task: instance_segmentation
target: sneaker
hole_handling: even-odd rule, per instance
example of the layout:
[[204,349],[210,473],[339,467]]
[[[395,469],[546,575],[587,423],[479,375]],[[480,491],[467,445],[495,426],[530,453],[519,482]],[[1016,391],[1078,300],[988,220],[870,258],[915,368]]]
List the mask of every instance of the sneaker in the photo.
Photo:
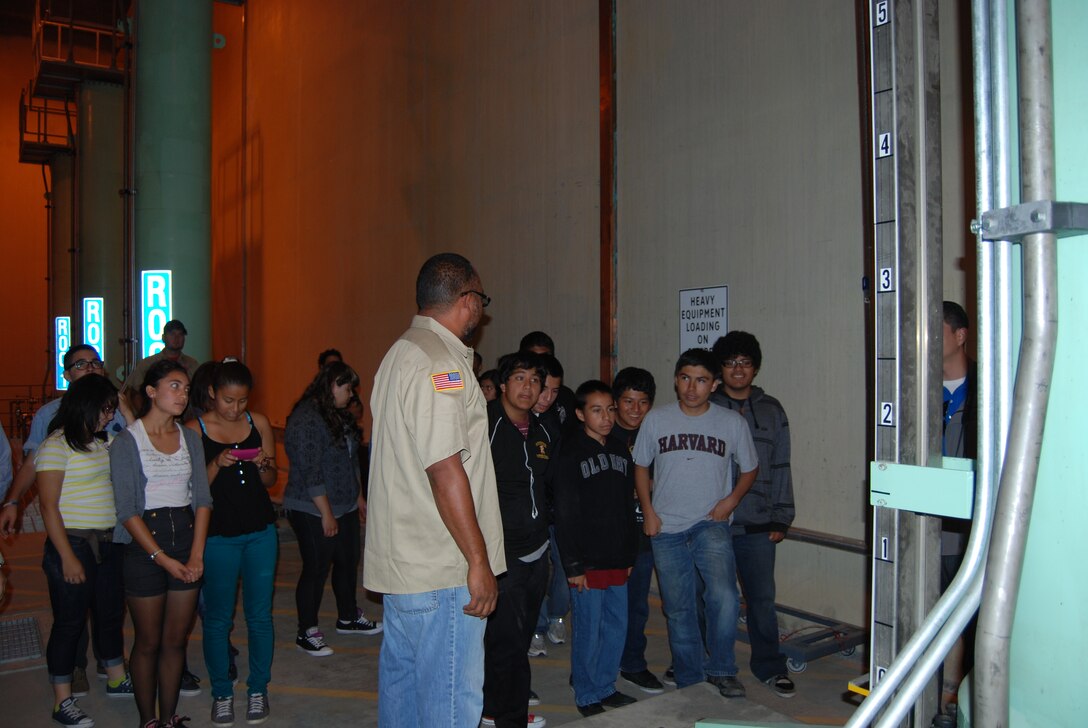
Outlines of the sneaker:
[[120,683],[115,686],[107,683],[106,690],[107,696],[113,698],[128,698],[135,697],[130,675],[126,674]]
[[82,697],[89,694],[89,684],[85,668],[75,667],[72,676],[71,687],[72,695],[76,697]]
[[[528,717],[527,728],[543,728],[547,724],[546,719],[542,716],[529,713]],[[486,728],[490,728],[495,726],[495,720],[492,718],[484,715],[481,720],[480,725]]]
[[257,693],[248,695],[248,704],[246,718],[248,724],[253,725],[262,723],[269,718],[270,711],[267,693]]
[[664,684],[652,673],[648,669],[637,672],[627,672],[621,671],[620,676],[628,682],[636,686],[645,693],[652,694],[659,694],[664,692]]
[[550,642],[557,645],[565,642],[566,634],[566,625],[563,618],[557,618],[549,621],[549,625],[547,631],[547,637]]
[[528,705],[532,707],[541,705],[541,700],[536,692],[530,689],[529,694]]
[[298,648],[313,657],[318,657],[332,655],[333,651],[325,642],[323,634],[319,631],[317,627],[312,627],[307,629],[304,635],[300,635],[296,637],[296,644]]
[[672,687],[676,687],[676,683],[674,669],[672,665],[670,665],[665,672],[662,681],[664,684]]
[[337,620],[336,627],[337,634],[375,635],[383,632],[383,627],[381,622],[373,622],[366,618],[362,610],[358,608],[356,619],[349,621]]
[[937,714],[934,718],[931,724],[931,728],[957,728],[957,718],[946,714]]
[[583,706],[577,706],[578,712],[583,716],[587,717],[604,713],[605,709],[601,702],[593,703]]
[[235,716],[234,712],[233,695],[221,698],[213,698],[211,710],[211,722],[213,726],[220,726],[224,728],[234,725]]
[[180,696],[191,697],[198,695],[202,692],[200,685],[200,678],[186,669],[182,673],[180,688]]
[[742,698],[746,697],[746,690],[742,684],[736,676],[708,676],[706,681],[717,687],[721,696],[725,698]]
[[80,728],[91,728],[95,725],[94,721],[81,710],[78,705],[77,699],[73,697],[69,697],[60,703],[52,712],[52,719],[54,722],[64,726],[76,726]]
[[544,641],[544,636],[539,633],[535,633],[533,636],[527,653],[529,657],[543,656],[547,656],[547,650]]
[[600,704],[609,708],[620,708],[637,702],[637,699],[617,691],[600,701]]
[[792,680],[785,674],[780,674],[763,681],[777,696],[784,698],[792,698],[795,694],[795,686]]

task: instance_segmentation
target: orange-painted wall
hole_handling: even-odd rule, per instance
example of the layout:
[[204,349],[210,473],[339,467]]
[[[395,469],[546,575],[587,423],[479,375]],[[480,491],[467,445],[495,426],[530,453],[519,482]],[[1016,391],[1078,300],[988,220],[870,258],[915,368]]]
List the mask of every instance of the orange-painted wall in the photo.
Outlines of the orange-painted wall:
[[25,88],[32,73],[30,36],[0,36],[0,191],[0,318],[4,352],[0,360],[0,419],[10,434],[8,398],[26,393],[29,385],[39,397],[44,383],[51,382],[51,331],[47,317],[46,210],[41,166],[19,163],[19,132],[17,107],[21,89]]

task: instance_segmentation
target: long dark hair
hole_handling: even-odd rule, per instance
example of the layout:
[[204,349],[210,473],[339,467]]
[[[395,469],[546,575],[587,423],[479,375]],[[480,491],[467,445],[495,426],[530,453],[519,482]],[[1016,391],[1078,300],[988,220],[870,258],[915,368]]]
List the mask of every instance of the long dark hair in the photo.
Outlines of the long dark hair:
[[179,362],[166,359],[162,359],[150,367],[141,386],[140,393],[142,397],[141,405],[136,416],[140,419],[151,410],[151,398],[147,396],[146,387],[157,388],[158,383],[169,374],[176,371],[184,373],[189,377],[187,369]]
[[359,438],[359,427],[346,409],[339,409],[335,406],[331,388],[349,383],[353,389],[359,385],[359,375],[348,365],[339,360],[326,364],[318,373],[307,387],[292,409],[292,412],[306,401],[313,401],[335,442],[339,445],[343,437]]
[[116,409],[118,401],[117,390],[109,380],[102,376],[91,374],[82,377],[71,384],[67,392],[63,396],[57,413],[49,425],[49,432],[62,428],[67,444],[74,450],[88,452],[96,431],[99,418],[103,410],[108,407]]

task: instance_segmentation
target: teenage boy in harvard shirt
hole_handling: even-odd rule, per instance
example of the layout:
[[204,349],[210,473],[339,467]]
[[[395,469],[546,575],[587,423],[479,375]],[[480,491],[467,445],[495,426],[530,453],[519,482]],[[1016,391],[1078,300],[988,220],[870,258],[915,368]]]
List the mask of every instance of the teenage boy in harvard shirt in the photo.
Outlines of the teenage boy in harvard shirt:
[[524,351],[502,357],[499,362],[501,396],[488,404],[489,438],[494,464],[502,523],[507,570],[498,580],[499,593],[495,609],[488,619],[484,640],[485,654],[482,725],[503,728],[539,728],[547,723],[542,717],[528,714],[531,672],[527,653],[546,586],[548,571],[545,554],[549,546],[548,518],[544,483],[554,437],[531,411],[539,397],[545,374],[539,355]]
[[583,427],[568,434],[556,459],[554,476],[556,533],[574,611],[571,672],[577,708],[583,716],[602,713],[606,707],[621,707],[637,701],[616,690],[615,683],[625,640],[627,616],[627,579],[637,551],[637,533],[632,500],[633,468],[627,448],[619,440],[608,438],[615,422],[615,407],[610,387],[599,380],[591,380],[580,385],[575,394],[575,415]]
[[[748,426],[737,413],[711,405],[708,398],[719,382],[716,357],[705,349],[691,349],[681,354],[674,371],[678,402],[652,409],[644,420],[634,448],[636,486],[644,517],[644,532],[651,538],[678,689],[707,680],[726,698],[745,697],[745,689],[738,679],[734,648],[738,607],[735,564],[729,523],[732,514],[755,480],[759,464]],[[705,645],[701,634],[696,601],[702,598],[706,622]],[[733,484],[734,458],[741,474]],[[649,467],[654,466],[652,501]],[[696,584],[700,579],[704,585],[701,598]]]
[[[649,615],[648,597],[654,566],[653,555],[649,538],[642,532],[643,516],[636,494],[632,489],[632,497],[635,503],[635,515],[638,528],[638,553],[627,584],[628,596],[627,634],[620,664],[620,676],[648,694],[658,694],[664,691],[663,683],[648,669],[645,653],[647,644],[645,629]],[[612,390],[616,405],[616,422],[610,434],[611,438],[616,439],[630,452],[633,448],[644,418],[653,406],[656,390],[654,378],[648,370],[635,367],[626,367],[618,372],[613,380]]]

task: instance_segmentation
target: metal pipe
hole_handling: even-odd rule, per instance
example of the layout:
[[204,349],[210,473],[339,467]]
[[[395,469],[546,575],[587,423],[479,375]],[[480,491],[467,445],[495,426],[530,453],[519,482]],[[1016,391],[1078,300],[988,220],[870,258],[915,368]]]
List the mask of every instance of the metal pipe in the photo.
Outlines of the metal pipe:
[[[1024,323],[1019,365],[1014,392],[1014,412],[1001,480],[991,551],[996,557],[989,559],[978,627],[976,677],[980,681],[975,718],[980,725],[1002,728],[1009,723],[1009,659],[1012,630],[1036,483],[1057,338],[1056,236],[1051,232],[1025,236],[1023,243],[1023,295]],[[1016,6],[1021,185],[1023,201],[1054,199],[1055,192],[1050,0],[1020,0]]]
[[[992,242],[994,300],[993,351],[994,411],[994,464],[1003,463],[1010,419],[1014,344],[1012,332],[1013,244],[1007,241]],[[1010,185],[1010,156],[1009,69],[1007,48],[1008,32],[1008,2],[993,3],[990,16],[990,67],[992,96],[990,111],[993,134],[991,175],[992,204],[979,210],[1005,208],[1012,204]]]
[[[990,531],[993,495],[992,452],[992,380],[990,376],[992,339],[987,334],[993,324],[992,251],[979,240],[979,369],[980,447],[976,472],[974,521],[961,569],[919,629],[899,652],[893,665],[846,725],[863,726],[871,724],[885,705],[889,706],[879,725],[894,725],[905,716],[977,608]],[[974,99],[976,144],[977,192],[980,210],[989,210],[992,197],[992,139],[990,123],[990,75],[988,59],[992,48],[989,24],[991,0],[972,0],[972,45],[975,95]]]

